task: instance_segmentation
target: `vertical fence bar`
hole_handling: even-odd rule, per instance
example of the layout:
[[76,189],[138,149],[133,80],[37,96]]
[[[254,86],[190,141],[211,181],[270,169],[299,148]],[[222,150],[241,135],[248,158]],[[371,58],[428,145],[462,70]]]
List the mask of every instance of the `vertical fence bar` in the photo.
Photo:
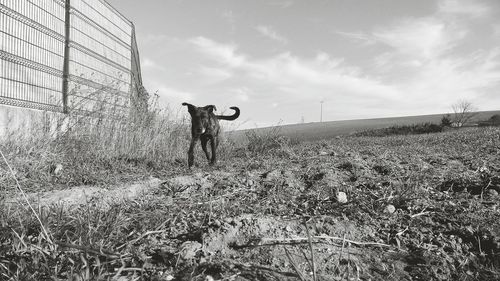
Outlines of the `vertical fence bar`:
[[68,91],[69,77],[70,43],[70,35],[71,25],[70,20],[71,12],[70,14],[71,6],[71,0],[65,0],[65,31],[64,54],[63,73],[62,90],[63,112],[68,114]]

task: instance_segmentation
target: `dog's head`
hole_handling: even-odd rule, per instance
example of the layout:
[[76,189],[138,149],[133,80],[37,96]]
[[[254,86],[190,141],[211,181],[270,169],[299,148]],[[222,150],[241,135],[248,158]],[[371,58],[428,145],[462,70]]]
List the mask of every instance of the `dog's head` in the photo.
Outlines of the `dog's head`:
[[210,123],[209,117],[216,109],[215,105],[209,105],[202,107],[197,107],[191,104],[185,102],[181,104],[188,107],[188,111],[191,116],[192,128],[192,133],[199,135],[204,134],[207,129]]

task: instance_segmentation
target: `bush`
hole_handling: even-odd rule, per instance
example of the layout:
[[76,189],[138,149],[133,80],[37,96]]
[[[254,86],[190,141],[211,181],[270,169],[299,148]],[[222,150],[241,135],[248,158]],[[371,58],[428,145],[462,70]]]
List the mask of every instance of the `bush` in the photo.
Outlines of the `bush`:
[[444,127],[450,127],[452,125],[451,118],[449,114],[448,114],[444,116],[443,116],[441,120],[441,126]]
[[278,125],[269,129],[268,131],[260,133],[255,130],[249,130],[245,131],[245,135],[248,143],[247,150],[254,153],[264,153],[268,152],[273,149],[279,148],[281,144],[286,140],[280,133],[281,128]]
[[486,126],[500,126],[500,114],[496,114],[492,116],[488,119],[489,120],[479,122],[479,126],[485,127]]
[[490,124],[494,126],[499,126],[500,124],[500,114],[496,114],[492,116],[489,120]]
[[377,137],[395,135],[403,135],[422,134],[435,133],[443,131],[443,127],[439,125],[431,123],[423,123],[421,124],[395,126],[379,129],[374,129],[360,132],[353,134],[356,136],[360,136]]

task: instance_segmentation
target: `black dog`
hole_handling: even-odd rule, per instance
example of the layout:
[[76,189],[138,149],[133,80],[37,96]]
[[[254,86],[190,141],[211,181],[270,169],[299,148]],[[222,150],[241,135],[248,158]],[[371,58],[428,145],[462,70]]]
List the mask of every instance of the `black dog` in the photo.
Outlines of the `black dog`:
[[[234,115],[228,116],[216,115],[212,112],[217,110],[214,105],[209,105],[202,107],[197,107],[188,103],[181,103],[185,106],[188,106],[188,110],[191,116],[191,124],[192,122],[191,131],[192,137],[188,153],[188,166],[191,167],[194,163],[194,147],[199,138],[200,139],[202,148],[211,165],[216,164],[216,152],[219,142],[219,138],[220,126],[218,120],[227,120],[231,121],[236,119],[240,116],[240,111],[238,107],[229,107],[235,111]],[[211,158],[207,148],[207,144],[210,140],[212,153]]]

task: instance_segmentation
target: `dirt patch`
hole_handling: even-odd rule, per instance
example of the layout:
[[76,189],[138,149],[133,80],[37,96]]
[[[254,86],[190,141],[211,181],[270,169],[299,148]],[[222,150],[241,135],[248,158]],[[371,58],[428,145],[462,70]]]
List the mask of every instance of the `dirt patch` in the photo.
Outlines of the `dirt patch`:
[[[157,188],[162,181],[156,178],[151,178],[151,179],[130,184],[107,188],[91,186],[82,186],[69,189],[46,192],[28,193],[27,196],[30,202],[40,206],[47,206],[55,204],[60,204],[68,206],[77,205],[84,205],[90,202],[96,203],[100,203],[104,206],[111,202],[115,203],[120,201],[133,199],[152,190],[150,189]],[[20,196],[16,196],[14,198],[6,200],[5,203],[14,205],[15,204],[24,204],[24,197]]]
[[[199,172],[189,175],[178,176],[165,180],[158,179],[153,177],[148,180],[140,181],[133,183],[107,187],[85,186],[74,187],[69,189],[44,192],[27,193],[28,201],[39,206],[47,206],[55,204],[70,206],[77,205],[84,205],[88,203],[101,204],[103,208],[110,204],[133,199],[143,195],[155,193],[160,189],[162,194],[173,196],[183,194],[191,194],[204,189],[208,189],[214,186],[214,179],[225,179],[230,178],[233,174],[224,172],[204,173]],[[16,205],[24,204],[24,197],[19,195],[6,200],[5,204]]]
[[[336,280],[336,278],[359,278],[365,280],[372,278],[379,279],[389,276],[397,277],[397,280],[411,280],[404,269],[409,265],[400,259],[407,255],[404,251],[400,251],[395,247],[376,242],[379,239],[372,235],[374,230],[366,226],[358,226],[350,221],[325,218],[316,221],[304,222],[299,219],[284,219],[277,217],[246,214],[234,218],[223,220],[214,220],[198,241],[179,241],[178,247],[164,248],[160,251],[164,257],[176,257],[182,263],[188,265],[186,269],[177,273],[180,280],[189,272],[193,272],[201,268],[210,269],[212,278],[220,279],[234,274],[245,275],[252,279],[263,274],[267,276],[264,280],[299,280],[298,274],[312,275],[311,249],[309,245],[309,237],[312,244],[316,271],[320,280]],[[381,267],[374,271],[373,265],[375,261]],[[306,224],[309,229],[309,235],[306,229]]]

